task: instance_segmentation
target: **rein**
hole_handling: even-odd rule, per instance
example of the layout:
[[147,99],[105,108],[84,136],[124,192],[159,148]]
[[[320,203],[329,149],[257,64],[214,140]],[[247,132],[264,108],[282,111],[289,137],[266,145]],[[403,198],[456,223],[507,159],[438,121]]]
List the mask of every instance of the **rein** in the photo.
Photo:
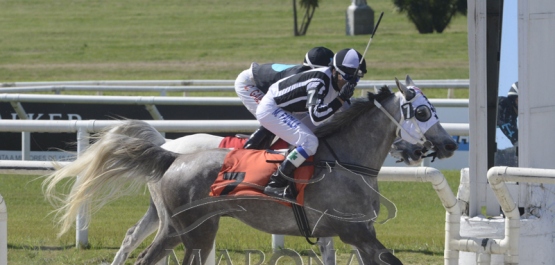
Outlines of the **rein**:
[[356,164],[340,163],[338,156],[336,154],[325,138],[321,140],[330,151],[335,161],[328,161],[322,160],[318,161],[315,165],[317,167],[330,167],[332,168],[336,166],[336,164],[339,164],[345,168],[357,174],[358,174],[369,177],[377,177],[380,169],[376,169],[368,167],[357,165]]
[[[337,156],[325,138],[321,140],[330,151],[335,160],[336,161],[326,161],[322,160],[317,163],[315,167],[333,168],[337,165],[353,173],[363,176],[374,178],[378,176],[379,170],[372,168],[358,165],[345,163],[340,163]],[[385,224],[387,221],[396,217],[397,208],[392,202],[378,192],[379,196],[383,199],[379,202],[387,208],[388,212],[388,217],[383,221],[378,223]]]

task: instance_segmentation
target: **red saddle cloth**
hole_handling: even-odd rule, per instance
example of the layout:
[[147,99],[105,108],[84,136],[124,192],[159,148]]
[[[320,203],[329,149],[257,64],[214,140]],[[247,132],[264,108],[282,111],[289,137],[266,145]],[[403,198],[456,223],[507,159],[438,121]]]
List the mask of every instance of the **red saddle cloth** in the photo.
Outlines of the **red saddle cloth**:
[[[225,136],[220,143],[218,148],[224,148],[243,149],[245,142],[249,139],[247,138],[241,138],[233,136]],[[289,147],[288,143],[282,140],[283,139],[278,139],[270,148],[270,149],[275,150],[282,149],[286,149]]]
[[[253,196],[268,196],[263,193],[264,188],[269,181],[271,174],[277,170],[278,166],[285,158],[282,154],[272,153],[265,150],[255,150],[235,149],[226,155],[223,166],[216,180],[211,188],[210,196],[236,195]],[[304,180],[309,180],[314,173],[314,169],[313,165],[303,165],[294,172],[295,179]],[[297,202],[302,206],[304,201],[304,193],[305,183],[296,183],[297,195]],[[306,161],[313,161],[311,157]],[[289,205],[288,203],[283,203]]]

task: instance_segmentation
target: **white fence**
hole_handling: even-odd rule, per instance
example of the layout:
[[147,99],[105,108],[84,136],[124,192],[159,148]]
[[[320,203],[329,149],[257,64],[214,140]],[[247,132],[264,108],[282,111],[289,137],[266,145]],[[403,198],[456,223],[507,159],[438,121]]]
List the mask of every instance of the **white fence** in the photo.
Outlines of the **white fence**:
[[1,194],[0,195],[0,265],[4,265],[7,264],[7,208],[3,198]]
[[[53,92],[58,94],[62,91],[87,91],[102,92],[111,91],[128,92],[132,91],[137,92],[157,92],[164,96],[169,92],[234,92],[234,80],[136,80],[132,81],[68,81],[62,82],[58,81],[54,82],[24,82],[0,83],[0,93],[17,93],[40,92]],[[415,83],[421,88],[448,88],[451,95],[453,89],[469,89],[469,79],[454,79],[452,80],[415,80]],[[391,86],[395,86],[394,80],[362,80],[358,83],[357,88],[362,90],[371,89],[375,86],[379,87],[385,84]],[[447,98],[452,98],[448,94]]]

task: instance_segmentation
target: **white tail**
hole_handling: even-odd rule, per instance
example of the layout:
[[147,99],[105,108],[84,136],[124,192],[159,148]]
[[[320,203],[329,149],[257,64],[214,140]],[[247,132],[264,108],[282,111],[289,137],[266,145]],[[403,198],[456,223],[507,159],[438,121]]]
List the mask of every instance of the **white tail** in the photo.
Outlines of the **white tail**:
[[[57,209],[55,210],[60,226],[59,237],[70,229],[82,206],[86,208],[89,215],[85,217],[87,226],[90,219],[90,213],[99,209],[108,202],[119,197],[137,191],[145,182],[160,179],[177,155],[158,147],[166,141],[155,129],[149,126],[140,128],[147,130],[133,131],[129,125],[140,123],[140,121],[126,121],[125,123],[100,133],[94,137],[97,141],[93,144],[73,162],[49,175],[43,182],[43,189],[45,196]],[[56,188],[62,181],[79,175],[68,194],[59,193]],[[71,180],[62,185],[66,187],[71,184]]]

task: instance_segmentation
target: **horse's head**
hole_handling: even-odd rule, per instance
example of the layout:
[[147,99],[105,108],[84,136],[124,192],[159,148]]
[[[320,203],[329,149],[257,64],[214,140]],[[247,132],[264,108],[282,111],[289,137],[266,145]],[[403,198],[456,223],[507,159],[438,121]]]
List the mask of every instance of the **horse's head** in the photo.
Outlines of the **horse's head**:
[[451,157],[458,147],[455,141],[445,130],[440,123],[435,109],[419,88],[415,86],[411,78],[407,75],[405,84],[400,83],[396,77],[396,84],[403,96],[400,101],[400,105],[402,114],[399,123],[397,134],[400,137],[393,143],[390,154],[394,157],[399,159],[409,165],[419,164],[424,157],[431,156],[441,159]]

